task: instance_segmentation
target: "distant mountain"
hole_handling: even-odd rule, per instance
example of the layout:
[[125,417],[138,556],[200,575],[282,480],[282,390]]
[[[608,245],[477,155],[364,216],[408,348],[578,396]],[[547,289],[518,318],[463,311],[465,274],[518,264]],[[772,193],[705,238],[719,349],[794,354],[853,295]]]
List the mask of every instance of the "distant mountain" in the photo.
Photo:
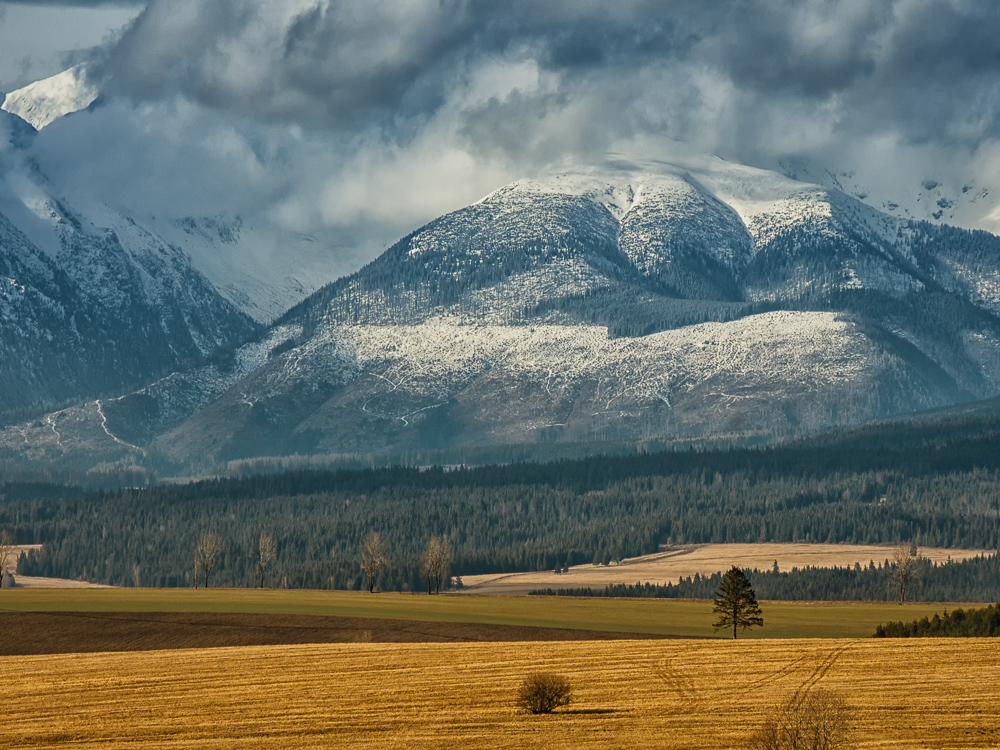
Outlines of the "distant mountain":
[[126,391],[179,368],[196,365],[210,355],[243,342],[256,328],[252,320],[227,301],[193,268],[187,255],[127,216],[96,208],[84,214],[56,193],[37,169],[18,152],[34,132],[12,115],[0,111],[0,133],[7,132],[0,155],[0,375],[4,397],[0,413],[42,407],[90,396]]
[[226,360],[170,376],[124,398],[68,409],[0,435],[0,458],[94,462],[144,462],[182,470],[208,470],[230,460],[296,454],[367,454],[494,445],[608,441],[662,444],[713,441],[772,441],[883,417],[996,396],[1000,380],[1000,239],[992,235],[892,217],[835,190],[706,157],[675,164],[615,162],[545,178],[516,182],[407,236],[363,269],[314,293]]
[[[221,213],[208,206],[204,215],[172,215],[166,210],[139,212],[133,207],[99,205],[88,195],[63,196],[60,186],[45,179],[44,191],[60,194],[63,202],[72,202],[77,215],[85,218],[95,213],[95,220],[104,226],[110,221],[120,225],[139,226],[159,243],[180,249],[188,258],[193,268],[207,279],[225,299],[258,322],[269,323],[291,306],[342,274],[342,249],[336,247],[340,238],[332,236],[316,237],[289,230],[263,216],[246,217]],[[43,130],[58,119],[84,110],[99,101],[101,94],[99,83],[90,79],[86,63],[1,96],[0,108],[30,124],[32,132]],[[8,164],[0,174],[0,182],[11,169]],[[72,130],[62,132],[61,138],[72,139]]]

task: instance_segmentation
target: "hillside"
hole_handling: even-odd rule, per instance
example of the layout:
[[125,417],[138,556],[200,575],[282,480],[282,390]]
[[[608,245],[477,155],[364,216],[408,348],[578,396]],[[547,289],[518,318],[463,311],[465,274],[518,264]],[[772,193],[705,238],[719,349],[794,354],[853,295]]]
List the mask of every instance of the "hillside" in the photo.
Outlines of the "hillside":
[[48,417],[69,440],[57,445],[47,425],[22,424],[0,436],[9,461],[19,454],[84,467],[99,462],[140,463],[170,471],[212,471],[230,460],[298,454],[373,455],[507,445],[770,442],[881,418],[996,396],[1000,360],[1000,239],[988,234],[895,219],[839,192],[705,156],[681,164],[608,162],[604,165],[511,184],[408,235],[359,272],[333,283],[292,308],[258,339],[208,367],[179,372],[130,395],[105,403],[101,413],[86,404]]
[[4,384],[0,417],[9,425],[11,412],[43,412],[45,406],[126,391],[172,371],[201,364],[208,356],[242,342],[256,329],[253,321],[222,297],[209,281],[192,267],[189,256],[129,217],[101,206],[82,211],[57,191],[31,162],[26,150],[36,132],[14,116],[0,111],[0,383]]

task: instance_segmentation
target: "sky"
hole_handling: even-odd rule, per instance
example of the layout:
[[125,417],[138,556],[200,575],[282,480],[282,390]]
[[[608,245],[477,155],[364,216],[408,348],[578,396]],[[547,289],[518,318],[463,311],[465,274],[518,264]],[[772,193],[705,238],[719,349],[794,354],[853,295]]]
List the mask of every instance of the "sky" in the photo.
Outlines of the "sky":
[[102,94],[97,106],[51,125],[35,140],[35,157],[61,183],[143,211],[254,213],[296,232],[337,237],[359,263],[397,237],[442,213],[464,206],[511,180],[612,153],[641,158],[668,155],[677,143],[747,164],[769,167],[781,160],[805,158],[854,175],[860,182],[892,191],[898,183],[943,182],[957,187],[1000,184],[1000,4],[992,0],[616,0],[381,0],[150,0],[146,3],[65,2],[0,3],[0,88],[55,72],[62,65],[85,60]]
[[91,50],[106,41],[141,11],[145,2],[93,3],[84,4],[71,2],[0,2],[0,91],[9,92],[34,81],[59,73],[87,56]]

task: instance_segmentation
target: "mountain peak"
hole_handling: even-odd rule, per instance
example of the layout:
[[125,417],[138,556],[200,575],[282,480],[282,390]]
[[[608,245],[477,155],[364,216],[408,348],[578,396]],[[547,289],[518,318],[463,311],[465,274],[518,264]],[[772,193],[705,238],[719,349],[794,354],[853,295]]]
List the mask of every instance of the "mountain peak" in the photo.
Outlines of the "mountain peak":
[[53,76],[30,84],[7,94],[0,108],[18,116],[32,125],[35,129],[40,130],[65,115],[84,109],[94,102],[100,91],[88,81],[88,68],[84,62]]

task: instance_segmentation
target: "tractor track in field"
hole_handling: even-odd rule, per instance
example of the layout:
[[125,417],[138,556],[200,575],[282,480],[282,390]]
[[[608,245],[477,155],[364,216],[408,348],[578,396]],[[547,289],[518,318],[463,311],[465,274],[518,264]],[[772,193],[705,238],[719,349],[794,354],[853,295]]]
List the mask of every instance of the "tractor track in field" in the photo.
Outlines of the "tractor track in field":
[[803,656],[786,664],[774,672],[757,679],[747,685],[747,689],[755,689],[794,674],[798,666],[812,658],[808,656]]
[[844,645],[830,651],[827,655],[822,658],[813,670],[799,686],[794,693],[790,702],[791,705],[800,705],[806,698],[812,690],[826,675],[834,665],[841,655],[847,650],[848,646]]
[[673,666],[672,662],[667,657],[658,661],[653,671],[659,677],[678,695],[681,704],[685,707],[692,707],[698,700],[698,693],[693,681],[689,675]]

